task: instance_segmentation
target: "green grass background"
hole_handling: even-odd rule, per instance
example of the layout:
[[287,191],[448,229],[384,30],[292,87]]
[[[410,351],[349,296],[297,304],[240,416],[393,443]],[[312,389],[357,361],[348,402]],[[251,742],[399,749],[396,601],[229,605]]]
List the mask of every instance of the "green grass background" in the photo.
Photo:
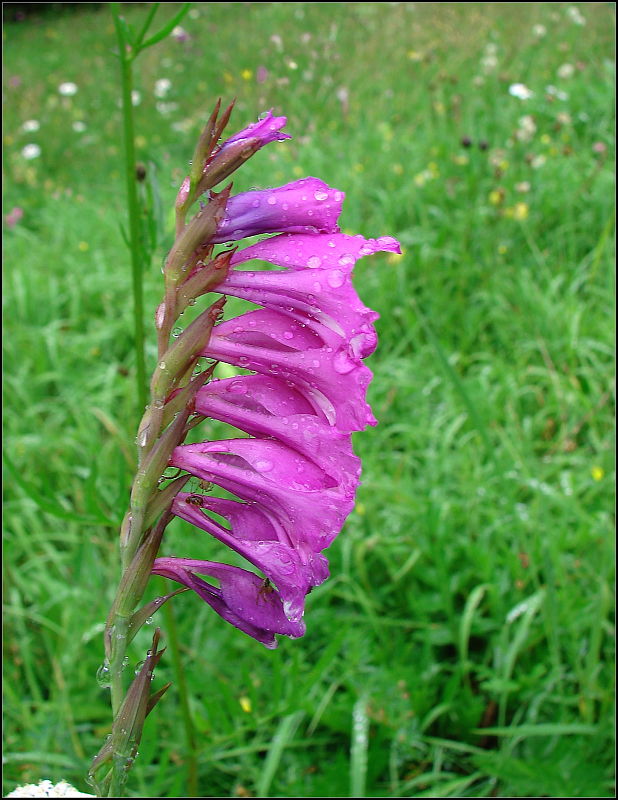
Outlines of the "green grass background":
[[[403,258],[380,255],[359,262],[354,277],[362,299],[381,314],[369,396],[380,425],[354,438],[365,468],[356,509],[328,553],[333,577],[307,598],[307,636],[268,651],[216,617],[196,596],[182,595],[173,601],[197,734],[200,796],[380,796],[403,797],[613,796],[614,222],[614,4],[602,3],[197,3],[183,22],[189,41],[166,40],[142,55],[136,66],[138,151],[159,186],[164,211],[152,267],[145,277],[146,307],[154,311],[162,293],[160,265],[173,236],[170,209],[200,129],[216,98],[238,98],[231,129],[238,130],[269,108],[286,115],[293,140],[266,148],[234,176],[236,191],[315,175],[346,192],[343,231],[400,238]],[[4,435],[9,467],[5,473],[4,790],[42,778],[67,779],[84,791],[86,766],[110,729],[108,696],[94,678],[102,659],[102,627],[118,580],[117,535],[133,473],[136,423],[129,261],[121,230],[126,226],[118,72],[110,8],[103,4],[4,24],[4,214],[23,207],[23,220],[4,230]],[[186,792],[186,752],[178,691],[173,687],[149,720],[128,789],[130,796],[176,797]],[[222,549],[176,520],[163,546],[167,554],[226,558]],[[175,678],[168,653],[157,670],[155,688]],[[143,659],[149,636],[144,630],[131,649],[134,664]],[[508,94],[513,83],[523,83],[535,94],[526,101]],[[131,22],[143,20],[148,3],[124,8]],[[531,115],[536,130],[521,141],[522,116]],[[166,98],[154,97],[155,81],[172,81]],[[72,98],[57,92],[66,80],[79,86]],[[155,366],[154,328],[149,326],[148,360]],[[42,155],[28,161],[21,150],[38,143]],[[179,8],[171,3],[158,11],[162,21]],[[38,131],[23,131],[25,120],[39,121]]]

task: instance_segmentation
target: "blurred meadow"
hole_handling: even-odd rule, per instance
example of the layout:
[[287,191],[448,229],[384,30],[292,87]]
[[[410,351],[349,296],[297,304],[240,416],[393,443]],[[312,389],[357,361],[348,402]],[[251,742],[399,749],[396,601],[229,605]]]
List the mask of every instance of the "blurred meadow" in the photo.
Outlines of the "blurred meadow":
[[[354,438],[364,471],[355,511],[329,551],[332,578],[307,597],[307,636],[270,652],[219,618],[194,595],[173,600],[197,737],[199,796],[540,797],[613,797],[614,665],[614,4],[602,3],[195,3],[174,34],[137,60],[134,97],[138,153],[148,172],[143,195],[156,209],[151,270],[145,276],[149,370],[157,359],[152,314],[163,290],[159,266],[173,239],[173,201],[199,133],[217,97],[238,99],[229,131],[239,130],[268,108],[287,116],[291,141],[267,147],[234,176],[235,192],[314,175],[345,192],[343,232],[400,238],[403,256],[376,255],[358,262],[354,281],[363,301],[381,313],[369,397],[380,424]],[[102,631],[118,578],[117,538],[135,465],[136,406],[129,260],[121,153],[120,89],[112,19],[106,3],[22,14],[4,3],[4,517],[4,791],[43,778],[68,780],[84,792],[86,767],[110,728],[109,697],[94,678],[102,659]],[[184,797],[187,759],[178,689],[174,685],[149,720],[127,791],[135,797]],[[166,554],[227,560],[224,549],[176,519],[163,543]],[[156,672],[155,688],[175,678],[169,650]],[[126,18],[139,25],[151,4],[124,6]],[[134,664],[143,659],[149,638],[144,630],[132,647]],[[172,2],[158,9],[159,23],[180,9]]]

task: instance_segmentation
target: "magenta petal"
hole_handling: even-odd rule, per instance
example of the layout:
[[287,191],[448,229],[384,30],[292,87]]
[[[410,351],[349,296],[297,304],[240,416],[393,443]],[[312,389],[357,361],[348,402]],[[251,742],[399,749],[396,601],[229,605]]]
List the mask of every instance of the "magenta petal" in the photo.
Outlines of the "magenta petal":
[[330,187],[319,179],[309,177],[273,189],[251,191],[233,196],[227,202],[225,217],[219,225],[217,232],[211,241],[215,243],[234,241],[257,234],[284,232],[315,233],[336,233],[339,229],[337,221],[341,211],[344,193]]
[[368,424],[377,423],[366,400],[366,389],[373,374],[361,361],[354,342],[347,343],[323,325],[319,336],[308,326],[279,312],[268,310],[257,310],[215,326],[208,346],[201,355],[236,365],[263,374],[277,375],[290,382],[291,387],[298,389],[312,404],[315,410],[324,414],[330,423],[343,432],[362,430]]
[[366,239],[360,235],[350,235],[338,233],[318,237],[306,234],[284,233],[282,235],[263,240],[235,253],[231,260],[231,265],[235,266],[253,259],[263,260],[289,269],[336,268],[351,271],[356,261],[362,257],[381,251],[400,253],[401,249],[397,240],[388,236],[375,239]]
[[[278,592],[253,573],[234,566],[199,560],[175,558],[157,558],[154,563],[152,572],[174,580],[192,589],[226,620],[244,632],[271,648],[278,646],[274,634],[278,633],[297,638],[305,634],[305,623],[291,621],[285,616]],[[220,589],[198,577],[195,573],[207,575],[219,581]]]
[[341,486],[354,490],[358,487],[360,472],[360,460],[353,454],[350,434],[343,434],[314,412],[307,400],[297,391],[286,385],[285,381],[270,376],[258,375],[248,375],[235,378],[212,381],[201,389],[196,396],[196,409],[199,413],[228,423],[256,437],[272,437],[296,450],[337,480]]
[[247,139],[258,139],[264,145],[276,141],[280,141],[293,138],[289,134],[281,132],[281,128],[285,126],[287,121],[286,117],[274,117],[271,110],[264,114],[262,118],[255,123],[251,124],[225,141],[218,152],[232,144]]
[[[293,315],[297,319],[317,330],[316,323],[333,331],[346,340],[361,358],[368,356],[376,349],[377,339],[372,323],[379,315],[362,304],[351,282],[350,271],[338,268],[318,269],[298,271],[278,271],[264,272],[232,271],[218,289],[222,293],[246,299],[257,304]],[[328,238],[315,235],[314,240]]]
[[[255,538],[255,529],[250,530],[251,538],[243,538],[242,534],[248,532],[246,523],[249,517],[260,527],[266,519],[258,507],[227,500],[183,493],[177,496],[172,505],[173,513],[210,534],[243,556],[261,571],[278,588],[286,617],[297,622],[303,617],[305,596],[311,588],[324,581],[329,576],[325,557],[272,539]],[[233,524],[229,531],[205,512],[210,510],[224,516]]]
[[295,451],[278,442],[269,440],[238,439],[178,446],[173,452],[169,464],[187,471],[204,480],[213,482],[244,500],[256,502],[273,513],[292,537],[290,544],[304,546],[314,552],[325,549],[340,531],[354,504],[354,490],[350,487],[342,487],[329,475]]

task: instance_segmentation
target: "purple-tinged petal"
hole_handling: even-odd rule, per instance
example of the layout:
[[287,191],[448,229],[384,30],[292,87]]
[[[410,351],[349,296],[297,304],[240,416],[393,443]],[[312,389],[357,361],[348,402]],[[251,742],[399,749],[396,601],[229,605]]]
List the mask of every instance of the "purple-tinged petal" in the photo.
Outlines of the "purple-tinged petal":
[[[171,508],[174,514],[210,534],[240,554],[257,567],[278,588],[286,618],[297,622],[303,618],[305,594],[328,578],[328,567],[325,557],[298,546],[294,547],[271,538],[274,528],[271,524],[271,536],[256,538],[254,525],[263,532],[270,522],[265,514],[256,506],[218,498],[182,493],[175,498]],[[231,522],[231,529],[226,528],[205,512],[212,511]],[[250,533],[251,538],[243,538],[243,533]]]
[[[264,374],[278,375],[299,391],[310,401],[317,412],[322,412],[330,423],[344,433],[363,429],[376,421],[366,400],[366,389],[372,377],[371,371],[363,365],[360,357],[366,340],[356,338],[347,342],[325,325],[319,327],[316,319],[312,327],[277,311],[259,309],[219,324],[214,329],[208,346],[201,355]],[[319,336],[312,328],[320,329]]]
[[[351,282],[350,270],[335,268],[288,271],[254,272],[235,270],[229,273],[225,281],[217,286],[217,290],[224,294],[239,297],[269,308],[273,308],[293,316],[301,322],[314,328],[316,322],[332,330],[353,345],[353,349],[361,359],[374,352],[377,342],[377,337],[372,323],[379,315],[362,304]],[[325,240],[325,236],[315,236],[311,238]],[[321,249],[317,245],[314,250]]]
[[251,191],[233,196],[227,202],[225,217],[219,225],[216,234],[209,240],[213,243],[233,241],[258,234],[285,232],[295,232],[308,234],[323,233],[335,233],[339,231],[337,221],[339,217],[344,196],[342,192],[331,188],[321,180],[309,177],[272,189]]
[[234,378],[212,381],[201,389],[196,396],[196,409],[199,413],[225,422],[256,437],[272,437],[299,452],[337,480],[340,485],[355,491],[359,483],[360,461],[353,453],[350,435],[341,433],[315,412],[304,397],[281,380],[274,377],[261,375],[247,375]]
[[336,480],[297,452],[276,441],[249,439],[237,439],[178,446],[173,452],[169,463],[206,481],[213,482],[244,500],[256,502],[273,513],[289,534],[291,546],[302,545],[314,552],[327,548],[341,529],[354,504],[354,489],[338,485]]
[[235,253],[230,263],[235,266],[253,259],[263,260],[290,269],[338,268],[345,271],[352,270],[357,260],[364,256],[381,251],[401,253],[400,245],[395,238],[386,236],[375,239],[366,239],[360,235],[349,235],[341,233],[334,233],[325,238],[304,234],[284,233],[251,245]]
[[[279,594],[273,587],[253,573],[234,566],[199,560],[166,557],[156,559],[151,573],[161,575],[184,585],[196,592],[203,599],[221,616],[233,625],[272,649],[278,646],[274,634],[279,633],[296,639],[305,634],[305,627],[303,621],[290,621],[285,615]],[[220,588],[215,587],[197,576],[196,572],[219,580]]]
[[264,145],[276,141],[280,141],[293,138],[288,134],[280,131],[286,124],[287,120],[285,116],[274,117],[271,109],[258,121],[249,125],[245,128],[232,136],[224,142],[218,152],[237,142],[249,139],[257,139]]

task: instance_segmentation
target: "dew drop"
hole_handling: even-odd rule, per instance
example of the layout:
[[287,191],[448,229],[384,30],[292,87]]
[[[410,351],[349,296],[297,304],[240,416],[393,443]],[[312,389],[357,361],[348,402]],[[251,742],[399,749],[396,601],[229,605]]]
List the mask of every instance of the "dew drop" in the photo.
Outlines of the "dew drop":
[[327,281],[329,285],[333,288],[338,288],[342,286],[345,280],[345,274],[340,270],[336,269],[329,273],[327,277]]
[[244,382],[240,380],[235,380],[227,387],[227,391],[233,394],[247,394],[247,388]]
[[266,203],[267,202],[270,205],[274,205],[277,203],[277,199],[275,195],[270,195],[267,199]]
[[166,362],[164,361],[160,361],[158,367],[159,365],[159,369],[164,370],[167,368]]
[[318,201],[322,201],[327,199],[328,197],[328,193],[322,190],[317,190],[314,194],[314,198]]
[[321,258],[319,256],[315,255],[310,257],[309,257],[307,261],[307,267],[310,268],[316,268],[320,267],[321,262]]
[[111,686],[111,682],[109,662],[106,659],[103,664],[99,667],[96,673],[96,678],[98,685],[102,688],[108,688]]
[[333,366],[336,372],[340,374],[346,374],[350,372],[355,368],[355,364],[348,356],[344,351],[340,351],[335,357],[333,361]]
[[274,465],[271,461],[265,459],[256,461],[254,465],[256,470],[263,473],[268,472],[272,470]]

